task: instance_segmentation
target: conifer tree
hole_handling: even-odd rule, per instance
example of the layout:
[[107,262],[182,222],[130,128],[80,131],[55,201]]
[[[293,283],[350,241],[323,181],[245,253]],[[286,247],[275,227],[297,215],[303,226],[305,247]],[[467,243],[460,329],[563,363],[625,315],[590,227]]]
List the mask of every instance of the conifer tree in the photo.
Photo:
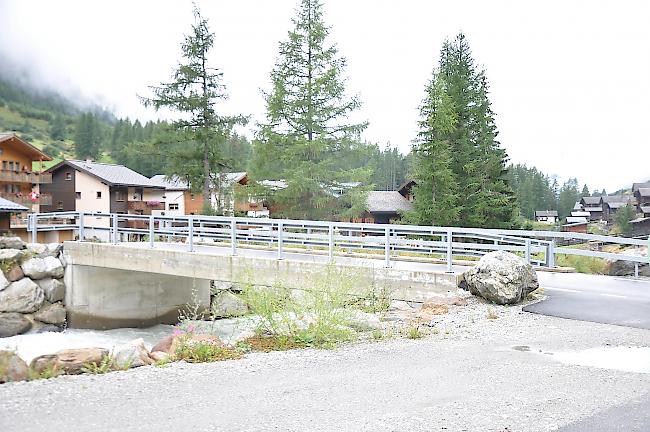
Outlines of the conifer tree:
[[80,159],[97,159],[101,153],[101,132],[97,121],[91,111],[80,115],[76,125],[74,139],[76,157]]
[[[195,20],[190,34],[186,36],[181,45],[183,60],[174,72],[172,81],[151,88],[155,96],[141,99],[145,106],[152,106],[157,110],[161,108],[168,108],[181,114],[180,118],[172,123],[172,127],[177,133],[175,140],[164,140],[160,142],[170,156],[166,174],[180,177],[188,181],[193,189],[201,188],[204,202],[204,213],[212,213],[211,198],[213,190],[219,189],[225,166],[222,153],[224,144],[235,124],[243,124],[248,120],[243,116],[230,116],[220,115],[217,111],[217,104],[227,99],[221,71],[209,66],[208,55],[214,44],[215,35],[210,30],[207,19],[202,17],[199,10],[195,6],[194,13]],[[136,134],[138,138],[142,131],[138,130]]]
[[255,149],[256,164],[259,177],[281,179],[286,182],[286,188],[276,191],[271,198],[279,204],[279,214],[285,217],[331,219],[346,212],[345,206],[352,212],[358,211],[364,200],[358,191],[348,190],[342,198],[335,196],[333,190],[343,182],[360,181],[368,178],[369,170],[361,168],[349,170],[341,169],[341,164],[359,139],[360,134],[367,124],[350,122],[347,117],[360,107],[359,98],[346,96],[344,75],[345,59],[339,56],[337,47],[327,41],[330,29],[324,24],[322,4],[317,0],[301,0],[288,37],[279,47],[279,55],[271,74],[271,89],[266,95],[266,121],[261,127]]
[[[416,180],[424,185],[415,189],[416,220],[422,223],[451,224],[460,226],[509,228],[513,226],[516,215],[516,199],[508,181],[507,155],[496,138],[498,134],[488,95],[489,90],[484,71],[477,71],[466,37],[461,32],[453,42],[446,41],[441,50],[439,66],[434,73],[433,87],[438,91],[431,92],[431,85],[427,89],[427,99],[438,99],[423,104],[432,106],[444,100],[449,121],[441,124],[434,121],[420,126],[420,136],[414,147],[415,152]],[[447,179],[443,185],[435,186],[437,203],[431,200],[432,178]],[[440,153],[422,151],[426,142],[434,144]],[[421,112],[424,119],[431,114]],[[437,93],[443,91],[444,97]]]

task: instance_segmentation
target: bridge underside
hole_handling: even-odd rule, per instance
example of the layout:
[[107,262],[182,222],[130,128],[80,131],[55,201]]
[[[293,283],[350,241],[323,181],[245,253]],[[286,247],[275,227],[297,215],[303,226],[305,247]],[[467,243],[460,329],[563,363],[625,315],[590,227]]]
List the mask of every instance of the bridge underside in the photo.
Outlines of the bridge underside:
[[225,247],[196,245],[194,252],[188,252],[185,243],[156,243],[153,249],[146,243],[111,244],[86,242],[65,242],[64,254],[68,264],[66,274],[68,321],[71,327],[89,328],[141,327],[161,323],[177,323],[178,310],[187,304],[198,301],[202,307],[209,307],[210,281],[226,281],[241,285],[246,284],[269,286],[280,284],[292,289],[309,289],[320,275],[333,273],[353,280],[354,294],[363,295],[373,291],[384,293],[395,299],[420,302],[432,297],[444,295],[457,288],[464,267],[454,268],[454,273],[446,273],[444,265],[398,261],[391,262],[391,268],[384,268],[383,256],[376,259],[345,256],[336,256],[331,263],[328,256],[314,251],[310,252],[286,251],[281,260],[277,259],[277,251],[239,248],[236,256],[230,256],[230,248]]

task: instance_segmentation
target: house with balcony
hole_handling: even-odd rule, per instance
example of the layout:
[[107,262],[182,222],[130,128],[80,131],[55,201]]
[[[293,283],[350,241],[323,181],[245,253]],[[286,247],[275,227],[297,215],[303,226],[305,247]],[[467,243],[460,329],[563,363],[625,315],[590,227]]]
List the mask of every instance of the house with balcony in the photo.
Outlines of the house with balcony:
[[52,158],[45,154],[37,148],[13,133],[0,133],[0,197],[18,204],[28,211],[39,212],[40,206],[51,204],[51,197],[41,189],[43,185],[51,183],[52,178],[50,173],[42,172],[42,162],[52,160]]
[[[150,215],[157,211],[165,210],[166,203],[155,198],[164,190],[162,186],[148,178],[122,165],[75,160],[65,160],[47,170],[52,176],[51,184],[43,185],[42,190],[52,196],[52,205],[41,206],[41,212],[58,212],[77,211],[128,214]],[[88,222],[88,226],[109,227],[111,222],[106,218],[95,218]],[[144,228],[147,224],[143,221],[131,221],[133,228]],[[103,231],[99,231],[98,238],[103,239],[109,234]]]

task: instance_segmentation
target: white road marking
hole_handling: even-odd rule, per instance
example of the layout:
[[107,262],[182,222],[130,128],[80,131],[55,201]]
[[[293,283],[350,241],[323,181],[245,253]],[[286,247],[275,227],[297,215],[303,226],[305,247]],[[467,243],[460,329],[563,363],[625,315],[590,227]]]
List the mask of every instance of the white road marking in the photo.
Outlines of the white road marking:
[[630,298],[627,296],[614,294],[602,293],[601,292],[600,296],[610,297],[617,298],[621,298],[625,299]]
[[586,292],[578,290],[562,288],[550,287],[542,287],[546,290],[555,291],[567,292],[576,293],[584,293]]

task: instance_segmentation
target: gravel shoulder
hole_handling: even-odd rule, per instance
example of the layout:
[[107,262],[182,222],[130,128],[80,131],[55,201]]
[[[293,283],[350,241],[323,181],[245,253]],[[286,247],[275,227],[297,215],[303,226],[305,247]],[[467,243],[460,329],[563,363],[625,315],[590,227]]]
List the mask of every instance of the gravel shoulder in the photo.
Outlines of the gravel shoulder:
[[[552,353],[606,346],[650,346],[650,331],[536,315],[521,311],[521,306],[491,306],[472,298],[468,306],[456,307],[436,320],[433,333],[420,340],[397,339],[350,344],[331,351],[313,350],[249,354],[242,360],[205,364],[174,363],[163,368],[146,367],[96,376],[65,376],[49,380],[0,385],[0,427],[1,431],[86,430],[131,431],[166,429],[208,431],[376,431],[473,431],[528,432],[551,431],[643,397],[650,391],[650,374],[567,364],[557,361]],[[489,309],[499,316],[495,319],[487,319]]]

